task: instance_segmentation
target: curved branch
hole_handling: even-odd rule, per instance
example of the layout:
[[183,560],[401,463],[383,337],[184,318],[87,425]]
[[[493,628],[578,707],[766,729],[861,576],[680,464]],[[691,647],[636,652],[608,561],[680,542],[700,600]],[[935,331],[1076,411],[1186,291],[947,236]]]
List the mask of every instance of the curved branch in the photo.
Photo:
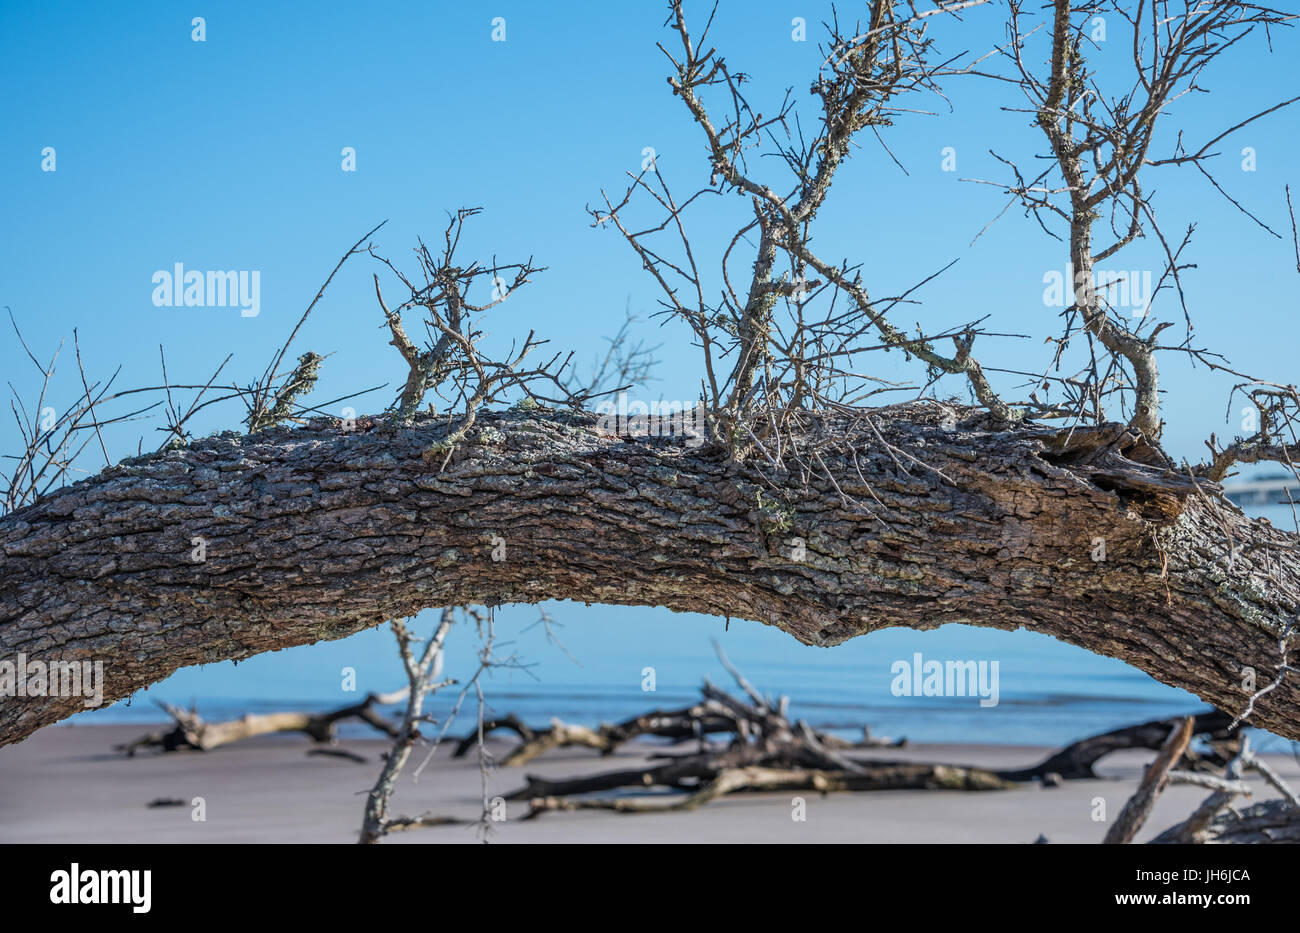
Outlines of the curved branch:
[[[807,644],[828,645],[888,626],[928,629],[955,622],[1012,630],[1026,627],[1122,660],[1235,714],[1245,708],[1255,686],[1243,668],[1281,684],[1257,698],[1252,723],[1300,739],[1300,684],[1278,661],[1300,601],[1300,562],[1295,539],[1212,498],[1216,487],[1171,473],[1159,451],[1118,425],[1060,431],[1030,424],[1008,428],[975,409],[953,413],[914,403],[872,412],[870,430],[832,419],[817,430],[843,441],[818,453],[828,473],[810,478],[733,462],[710,447],[692,448],[659,436],[621,437],[601,433],[596,415],[539,410],[484,414],[448,459],[446,420],[420,416],[409,429],[378,418],[349,433],[331,419],[244,436],[228,433],[128,461],[0,519],[0,664],[14,658],[103,661],[105,699],[125,697],[183,667],[335,638],[431,607],[570,599],[594,603],[644,605],[756,620],[779,627]],[[83,697],[12,696],[0,698],[0,744],[84,709]],[[930,467],[917,470],[897,449]],[[870,499],[874,517],[855,504]]]

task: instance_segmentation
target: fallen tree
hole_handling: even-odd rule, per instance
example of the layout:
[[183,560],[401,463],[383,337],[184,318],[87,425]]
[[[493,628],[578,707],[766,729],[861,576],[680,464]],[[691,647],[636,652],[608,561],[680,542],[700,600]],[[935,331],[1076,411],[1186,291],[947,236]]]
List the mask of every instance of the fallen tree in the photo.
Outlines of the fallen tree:
[[[654,711],[614,724],[603,724],[595,728],[553,720],[551,728],[533,729],[513,714],[484,722],[483,736],[502,729],[516,733],[520,742],[499,760],[503,767],[520,767],[552,749],[567,747],[588,748],[608,757],[634,738],[662,738],[673,744],[696,741],[704,755],[710,735],[730,736],[733,743],[763,730],[767,701],[754,694],[745,704],[705,681],[702,702],[678,710]],[[1018,769],[998,769],[993,772],[999,779],[1013,783],[1100,779],[1094,767],[1107,755],[1124,749],[1162,749],[1178,721],[1155,720],[1123,727],[1075,741],[1032,766]],[[1241,732],[1230,716],[1216,709],[1193,715],[1189,739],[1199,739],[1208,745],[1204,752],[1189,745],[1183,748],[1175,764],[1183,771],[1207,773],[1223,769],[1241,750]],[[839,751],[905,747],[906,739],[878,738],[864,725],[861,739],[852,742],[833,734],[811,729],[810,736],[821,748]],[[459,740],[452,757],[462,757],[482,739],[476,730]],[[784,725],[783,736],[795,734],[785,718],[789,698],[781,697],[772,709]],[[897,765],[905,762],[873,760],[870,764]]]
[[[905,742],[871,739],[867,727],[860,742],[850,742],[789,718],[789,697],[766,698],[730,662],[715,643],[721,661],[745,696],[739,698],[705,680],[699,704],[672,711],[656,711],[595,729],[555,721],[549,730],[533,730],[514,714],[494,720],[462,739],[453,754],[462,755],[496,728],[510,729],[521,742],[501,760],[504,766],[519,766],[556,747],[581,746],[608,756],[633,738],[668,738],[674,746],[692,740],[698,747],[690,753],[652,752],[646,764],[571,778],[552,778],[528,773],[524,785],[506,798],[529,801],[528,819],[545,812],[593,809],[630,813],[689,810],[737,792],[805,790],[820,792],[899,790],[1006,790],[1036,779],[1053,786],[1063,780],[1098,779],[1094,766],[1108,754],[1123,749],[1148,748],[1160,753],[1106,838],[1108,842],[1131,842],[1172,774],[1184,783],[1200,781],[1214,787],[1225,780],[1212,773],[1251,764],[1292,800],[1294,796],[1263,762],[1248,752],[1239,725],[1217,709],[1175,720],[1160,720],[1127,726],[1074,742],[1034,766],[1021,769],[985,769],[956,764],[854,757],[848,751],[902,746]],[[642,796],[588,796],[630,789],[653,792]],[[1191,744],[1199,737],[1209,748],[1199,753]],[[728,738],[722,744],[708,738],[718,733]]]
[[[881,746],[866,739],[858,746],[814,729],[804,720],[793,721],[788,717],[789,699],[783,696],[773,700],[763,696],[726,659],[719,648],[721,659],[746,697],[739,698],[706,681],[701,704],[686,711],[687,721],[721,723],[731,739],[724,745],[710,742],[701,730],[697,735],[699,749],[689,754],[653,754],[649,764],[570,779],[552,779],[529,774],[524,785],[505,798],[529,801],[528,820],[545,812],[596,809],[636,813],[694,809],[726,795],[741,792],[805,790],[817,792],[899,790],[1005,790],[1017,786],[988,769],[920,762],[866,760],[850,757],[847,750]],[[519,764],[549,747],[541,739],[526,737],[505,762]],[[639,796],[578,796],[626,788],[680,792]]]
[[[1158,752],[1102,841],[1109,844],[1130,844],[1145,825],[1161,792],[1172,783],[1209,788],[1213,793],[1185,820],[1157,835],[1152,843],[1276,843],[1300,840],[1300,799],[1275,770],[1252,751],[1247,737],[1219,711],[1125,727],[1075,742],[1032,768],[1015,770],[978,768],[940,763],[859,758],[830,751],[831,741],[802,722],[793,725],[786,716],[787,700],[767,701],[736,675],[749,701],[738,699],[706,683],[704,703],[692,715],[720,716],[729,723],[730,742],[713,746],[701,735],[698,750],[688,754],[653,754],[645,765],[568,778],[552,778],[531,774],[507,799],[528,801],[527,820],[556,811],[601,810],[627,814],[693,810],[729,794],[802,791],[820,793],[895,790],[1007,791],[1035,778],[1052,785],[1062,780],[1097,780],[1093,767],[1106,754],[1122,749],[1149,748]],[[1237,796],[1252,794],[1241,778],[1247,769],[1257,771],[1282,797],[1239,810],[1229,806]],[[537,746],[525,728],[517,753]],[[1191,745],[1199,737],[1209,743],[1209,753],[1197,753]]]
[[[1146,748],[1159,751],[1105,837],[1107,843],[1131,843],[1147,820],[1160,793],[1172,783],[1207,787],[1214,792],[1184,821],[1160,834],[1153,843],[1288,842],[1300,834],[1300,799],[1275,770],[1252,751],[1239,723],[1220,711],[1131,725],[1075,741],[1030,768],[988,769],[947,763],[855,757],[850,752],[905,745],[905,741],[873,738],[867,726],[855,743],[789,718],[789,697],[767,698],[744,677],[715,642],[719,658],[744,696],[732,694],[705,680],[699,703],[674,710],[658,710],[594,728],[553,720],[549,728],[535,729],[513,714],[482,722],[458,742],[452,757],[461,757],[477,746],[483,763],[487,736],[505,728],[521,740],[499,763],[518,767],[557,747],[584,747],[608,757],[635,739],[664,738],[673,746],[694,742],[694,752],[651,752],[645,764],[567,779],[526,775],[525,784],[505,798],[529,801],[526,820],[553,811],[599,810],[638,813],[692,810],[732,793],[808,791],[818,793],[900,790],[1008,790],[1035,779],[1052,786],[1064,780],[1098,780],[1095,765],[1108,754],[1122,749]],[[318,743],[333,743],[336,722],[358,717],[396,740],[368,802],[361,842],[375,842],[392,831],[468,823],[464,820],[430,812],[415,818],[387,815],[396,779],[419,736],[423,695],[453,681],[434,683],[452,610],[444,610],[441,624],[418,663],[411,649],[411,631],[402,623],[395,626],[412,686],[385,696],[370,694],[362,703],[319,714],[270,713],[207,725],[195,711],[160,704],[175,719],[171,731],[150,733],[115,748],[131,756],[140,747],[206,750],[272,732],[302,731]],[[1241,777],[1246,769],[1258,772],[1283,797],[1242,811],[1229,807],[1235,797],[1252,793]],[[404,699],[408,705],[400,723],[389,723],[372,709]],[[366,761],[354,752],[326,745],[309,752]],[[621,791],[651,792],[629,796]]]
[[[356,243],[343,257],[255,385],[165,384],[168,440],[160,452],[119,462],[75,485],[57,488],[91,441],[112,462],[100,428],[139,413],[103,414],[102,405],[129,395],[81,375],[82,394],[47,426],[26,412],[42,412],[54,364],[42,367],[41,396],[18,417],[24,444],[4,490],[0,532],[0,657],[104,662],[106,700],[127,696],[179,668],[339,637],[432,607],[554,600],[653,606],[761,621],[821,647],[886,627],[958,623],[1037,631],[1126,662],[1233,715],[1291,738],[1300,738],[1300,686],[1287,656],[1300,608],[1300,538],[1248,518],[1221,497],[1219,485],[1237,462],[1300,461],[1300,389],[1247,376],[1192,340],[1182,243],[1164,236],[1142,181],[1159,165],[1206,166],[1218,141],[1298,99],[1243,117],[1198,150],[1179,141],[1164,157],[1152,146],[1173,102],[1205,88],[1203,71],[1248,36],[1288,24],[1295,15],[1237,3],[1100,3],[1132,37],[1099,75],[1087,10],[1054,0],[1040,29],[1017,0],[1007,3],[1007,43],[967,65],[935,50],[937,24],[983,0],[922,10],[890,0],[871,0],[862,31],[833,19],[812,94],[819,112],[808,133],[790,131],[791,101],[765,111],[746,100],[745,77],[688,25],[682,2],[670,3],[669,86],[703,136],[709,184],[678,199],[653,163],[591,213],[594,225],[619,233],[659,290],[662,312],[700,351],[700,393],[693,417],[598,417],[587,411],[600,395],[636,382],[637,365],[620,365],[606,387],[575,386],[563,352],[537,366],[525,359],[544,342],[530,332],[502,355],[489,352],[482,317],[542,271],[531,262],[469,261],[456,255],[469,208],[452,215],[440,253],[421,243],[411,272]],[[944,79],[968,80],[997,57],[1042,131],[1046,169],[1035,178],[1000,156],[1013,178],[996,186],[1068,247],[1075,280],[1061,294],[1063,330],[1040,369],[988,371],[973,352],[984,318],[960,315],[927,333],[889,319],[923,282],[893,298],[874,298],[856,265],[823,249],[813,230],[835,178],[864,136],[903,121]],[[377,312],[407,370],[390,410],[372,418],[316,418],[322,406],[306,404],[324,357],[308,350],[286,367],[288,347],[347,258],[370,251],[387,282],[373,276]],[[1233,379],[1257,416],[1252,433],[1222,445],[1211,434],[1208,463],[1183,467],[1162,450],[1158,353],[1169,350]],[[1095,269],[1150,234],[1165,259],[1155,292],[1180,299],[1172,321],[1113,307]],[[0,676],[0,744],[85,708],[81,697],[9,690]],[[711,194],[741,208],[738,230],[702,272],[684,217]],[[193,440],[186,426],[209,388],[244,402],[248,432]],[[872,375],[873,352],[919,361],[921,384],[905,386]],[[875,408],[880,393],[909,390],[922,400]],[[940,399],[939,381],[977,402],[971,408]],[[425,413],[430,396],[448,402],[442,414]],[[631,220],[644,200],[657,218]],[[1160,334],[1185,321],[1183,341]],[[197,390],[188,409],[172,395]]]
[[[735,734],[740,720],[726,707],[727,697],[706,681],[703,702],[675,710],[656,710],[613,724],[602,724],[594,728],[553,718],[548,728],[533,729],[513,714],[487,721],[483,724],[482,735],[505,729],[515,733],[520,739],[519,744],[499,760],[502,767],[521,766],[555,748],[580,747],[596,750],[603,756],[611,755],[630,741],[647,738],[667,739],[675,743],[690,740],[703,741],[713,734]],[[893,740],[872,737],[870,727],[864,727],[862,739],[857,742],[848,742],[834,735],[816,732],[815,737],[825,747],[837,749],[855,748],[900,747],[906,744],[905,739]],[[453,753],[453,757],[462,757],[482,740],[479,731],[474,731],[461,738]]]
[[[1140,748],[1157,750],[1162,748],[1177,724],[1169,720],[1155,720],[1121,728],[1085,738],[1071,744],[1029,768],[998,771],[1000,776],[1013,781],[1025,781],[1055,775],[1064,780],[1096,779],[1095,765],[1105,756],[1117,750]],[[1210,710],[1193,716],[1190,738],[1200,738],[1208,744],[1209,750],[1203,754],[1191,747],[1184,747],[1178,766],[1195,772],[1224,766],[1240,749],[1240,728],[1233,717],[1219,710]]]
[[[1246,708],[1248,668],[1264,686],[1286,660],[1279,646],[1300,604],[1300,563],[1293,537],[1249,518],[1157,460],[1157,453],[1118,426],[1063,432],[1035,425],[992,427],[980,411],[916,404],[873,412],[871,433],[846,421],[825,426],[843,439],[839,451],[822,451],[829,478],[780,477],[722,458],[715,449],[601,434],[593,416],[544,411],[485,414],[442,471],[423,454],[447,434],[444,421],[428,419],[398,430],[342,431],[337,422],[217,437],[125,462],[0,519],[0,654],[104,660],[106,699],[124,697],[184,667],[334,638],[430,607],[565,599],[667,608],[750,619],[778,626],[808,644],[829,645],[888,626],[931,628],[951,622],[1040,632],[1122,660],[1231,712]],[[84,707],[80,697],[48,696],[0,702],[0,741],[11,742]],[[1300,737],[1300,684],[1283,677],[1255,706],[1251,722],[1288,737]],[[926,468],[902,464],[896,450],[925,454]],[[194,538],[206,541],[204,561],[193,560]],[[1092,559],[1098,537],[1106,541],[1106,560]],[[845,495],[872,502],[868,518]]]
[[661,812],[677,810],[692,810],[728,794],[743,792],[809,791],[822,794],[841,791],[908,790],[998,790],[1011,787],[984,770],[937,765],[903,765],[865,769],[860,773],[841,770],[813,770],[797,767],[766,767],[747,765],[731,767],[715,772],[683,766],[647,774],[647,782],[671,784],[686,778],[697,778],[698,786],[686,794],[664,797],[588,797],[546,796],[529,798],[530,809],[524,819],[533,819],[545,812],[592,809],[628,813]]
[[172,727],[165,731],[152,731],[113,748],[131,757],[142,748],[157,749],[165,753],[185,750],[204,751],[263,735],[298,732],[303,733],[316,743],[331,743],[335,741],[337,723],[347,719],[356,719],[391,737],[398,736],[397,726],[377,713],[373,707],[400,701],[402,695],[381,696],[371,693],[361,702],[322,713],[296,712],[280,712],[246,715],[233,720],[206,723],[195,706],[188,710],[165,703],[158,704],[173,720]]
[[[1163,754],[1148,768],[1137,791],[1105,838],[1104,842],[1129,842],[1140,828],[1160,792],[1171,783],[1205,787],[1212,791],[1187,819],[1167,829],[1151,840],[1152,844],[1197,844],[1290,843],[1300,839],[1300,798],[1279,774],[1250,748],[1249,736],[1241,736],[1235,755],[1216,773],[1192,772],[1170,769],[1170,756]],[[1246,770],[1256,771],[1282,797],[1261,802],[1243,809],[1231,806],[1238,796],[1252,796],[1251,788],[1242,779]],[[1185,741],[1176,730],[1171,730],[1169,744]]]

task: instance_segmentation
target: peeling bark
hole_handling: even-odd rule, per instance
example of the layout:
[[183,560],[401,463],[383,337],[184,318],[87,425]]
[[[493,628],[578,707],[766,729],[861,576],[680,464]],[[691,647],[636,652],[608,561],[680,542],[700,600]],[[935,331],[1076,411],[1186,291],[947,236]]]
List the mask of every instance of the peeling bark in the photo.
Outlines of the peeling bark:
[[[1232,713],[1246,708],[1243,667],[1254,668],[1261,689],[1276,677],[1280,639],[1295,619],[1300,592],[1296,537],[1245,517],[1207,485],[1173,472],[1161,452],[1119,425],[1073,429],[997,425],[984,414],[917,404],[872,412],[880,437],[916,462],[843,424],[826,426],[839,445],[819,451],[829,476],[778,474],[666,438],[602,435],[594,415],[539,411],[483,414],[445,466],[447,421],[424,418],[405,428],[378,418],[349,433],[332,420],[245,436],[229,433],[122,463],[0,520],[0,657],[104,661],[105,699],[122,698],[180,668],[340,637],[430,607],[569,599],[595,603],[656,606],[776,624],[806,644],[827,646],[888,626],[928,629],[957,622],[1010,630],[1025,627],[1127,662]],[[0,743],[12,742],[83,708],[81,697],[0,698]],[[1252,722],[1290,738],[1300,738],[1300,689],[1290,674],[1257,701]],[[205,560],[193,559],[196,537],[204,540]],[[797,536],[807,549],[802,561],[790,542]]]

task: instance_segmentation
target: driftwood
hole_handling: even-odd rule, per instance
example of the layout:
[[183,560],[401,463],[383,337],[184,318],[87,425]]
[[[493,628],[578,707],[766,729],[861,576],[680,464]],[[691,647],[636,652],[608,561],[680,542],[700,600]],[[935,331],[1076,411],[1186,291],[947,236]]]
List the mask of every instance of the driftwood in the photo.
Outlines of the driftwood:
[[864,769],[861,773],[793,768],[751,766],[724,769],[691,793],[664,798],[654,797],[603,797],[574,799],[560,796],[536,797],[531,799],[529,812],[525,818],[534,818],[542,812],[559,810],[600,809],[622,812],[661,812],[671,810],[691,810],[727,794],[738,792],[806,790],[824,794],[835,791],[857,791],[903,789],[935,789],[980,790],[1003,789],[1010,786],[987,771],[938,765],[899,765]]
[[[679,742],[734,731],[736,719],[714,713],[705,703],[674,710],[656,710],[613,725],[605,723],[594,729],[553,719],[551,728],[533,729],[513,714],[484,722],[484,734],[504,729],[516,734],[521,742],[501,759],[502,766],[521,766],[553,748],[572,746],[592,748],[606,757],[630,740],[647,737],[664,738]],[[1087,737],[1065,747],[1030,767],[995,771],[1000,778],[1017,783],[1038,780],[1053,784],[1063,780],[1098,779],[1094,766],[1109,753],[1125,749],[1161,749],[1174,725],[1172,720],[1154,720]],[[1193,737],[1209,742],[1209,752],[1200,752],[1189,746],[1177,765],[1184,771],[1202,772],[1223,767],[1236,753],[1240,727],[1232,724],[1233,717],[1213,708],[1193,716]],[[870,726],[863,726],[861,739],[851,742],[829,733],[816,733],[817,739],[828,749],[857,749],[906,746],[908,740],[872,736]],[[453,757],[463,757],[478,741],[477,730],[459,739]]]
[[[1138,748],[1161,749],[1178,720],[1156,720],[1118,729],[1086,738],[1069,745],[1030,768],[1000,771],[999,775],[1007,780],[1026,781],[1055,774],[1066,780],[1097,779],[1094,767],[1101,758],[1117,750]],[[1181,769],[1198,771],[1224,766],[1237,752],[1239,726],[1233,726],[1233,717],[1215,708],[1193,716],[1193,738],[1202,738],[1210,744],[1209,754],[1200,754],[1189,747],[1184,753],[1180,763]]]
[[[644,765],[572,778],[553,779],[531,774],[506,799],[529,801],[528,820],[551,811],[603,810],[622,813],[689,811],[733,793],[808,791],[819,793],[888,790],[1001,790],[1034,780],[1053,785],[1063,780],[1098,779],[1094,766],[1112,751],[1140,748],[1160,750],[1134,794],[1107,833],[1105,843],[1130,843],[1147,819],[1159,793],[1170,784],[1202,786],[1212,792],[1187,819],[1156,836],[1153,843],[1251,843],[1300,841],[1300,797],[1252,749],[1231,715],[1212,709],[1186,718],[1144,722],[1081,739],[1027,768],[994,770],[941,763],[855,758],[852,750],[902,746],[906,741],[873,738],[868,727],[855,743],[789,719],[789,697],[764,697],[718,650],[720,660],[744,695],[739,697],[705,680],[700,703],[674,710],[655,710],[623,721],[594,728],[552,720],[550,728],[534,729],[513,714],[483,722],[482,734],[505,729],[519,737],[519,744],[501,760],[504,765],[522,765],[553,748],[585,746],[607,757],[632,739],[649,737],[699,743],[692,753],[656,752]],[[251,715],[227,722],[205,723],[196,711],[160,704],[173,718],[173,729],[145,735],[116,749],[130,755],[142,747],[206,750],[258,735],[300,731],[322,745],[333,740],[336,722],[354,717],[395,738],[399,728],[375,712],[374,707],[402,700],[406,690],[386,695],[369,694],[361,703],[318,714],[289,712]],[[1238,797],[1251,795],[1241,776],[1247,769],[1258,772],[1282,797],[1238,810],[1230,805]],[[385,832],[466,822],[451,817],[429,814],[389,820]],[[478,729],[458,742],[453,756],[464,756],[480,738]],[[654,792],[643,796],[599,795],[628,788]],[[709,739],[717,734],[731,737],[724,744]],[[1209,749],[1192,747],[1198,737]]]
[[[502,766],[521,766],[549,750],[562,747],[586,747],[608,756],[630,740],[647,737],[668,739],[675,742],[703,739],[707,736],[734,732],[736,720],[732,717],[721,715],[704,703],[674,710],[657,710],[631,718],[616,724],[602,724],[595,728],[566,723],[552,717],[550,728],[532,729],[514,714],[486,721],[483,727],[484,734],[499,730],[515,732],[521,742],[500,760]],[[902,747],[907,741],[873,737],[865,726],[862,738],[856,742],[848,742],[836,736],[817,732],[818,739],[828,748]],[[461,738],[453,753],[453,757],[463,757],[479,741],[476,730]]]
[[[1216,813],[1200,833],[1199,838],[1190,841],[1212,844],[1300,843],[1300,810],[1286,800],[1273,799],[1238,809],[1225,809]],[[1163,834],[1152,842],[1159,843],[1188,841],[1178,838],[1166,838]]]
[[[1222,777],[1208,785],[1213,791],[1186,820],[1166,830],[1151,841],[1155,844],[1258,843],[1283,843],[1300,841],[1300,798],[1273,769],[1253,752],[1247,739],[1243,736],[1239,752],[1224,768]],[[1236,796],[1250,796],[1250,789],[1240,780],[1245,770],[1255,770],[1280,794],[1282,798],[1265,801],[1239,810],[1231,806]],[[1197,775],[1202,780],[1186,783],[1201,783],[1206,775]]]
[[[528,819],[549,811],[599,809],[628,813],[694,809],[725,795],[739,792],[805,790],[820,792],[902,789],[947,789],[980,790],[1007,789],[1016,785],[987,770],[941,764],[858,760],[847,755],[849,750],[887,744],[864,733],[862,743],[851,743],[812,728],[806,721],[790,721],[788,697],[769,699],[757,691],[718,649],[719,658],[745,695],[744,700],[705,680],[699,704],[676,711],[655,711],[614,726],[606,725],[595,730],[569,727],[555,720],[550,730],[533,731],[513,716],[492,722],[494,727],[511,729],[522,738],[520,744],[504,761],[518,764],[560,744],[589,746],[607,754],[633,737],[646,736],[698,740],[699,750],[688,754],[658,753],[646,765],[570,779],[554,780],[531,774],[507,799],[529,801]],[[576,797],[629,787],[675,791],[680,793],[647,797]],[[709,734],[728,733],[732,738],[724,745],[708,741]],[[463,740],[458,752],[466,750],[474,737]]]
[[[1034,779],[1053,786],[1064,780],[1098,779],[1094,768],[1104,756],[1121,749],[1152,748],[1160,752],[1107,835],[1107,843],[1130,843],[1148,817],[1159,793],[1170,783],[1201,785],[1215,792],[1174,841],[1208,841],[1217,834],[1225,840],[1246,835],[1290,837],[1288,818],[1263,810],[1249,826],[1238,827],[1220,812],[1235,795],[1249,792],[1239,777],[1244,764],[1254,765],[1281,792],[1292,812],[1300,813],[1300,800],[1270,768],[1252,755],[1233,717],[1214,709],[1180,719],[1140,723],[1081,739],[1028,768],[992,770],[937,763],[855,758],[848,751],[894,743],[871,739],[867,728],[863,740],[855,744],[788,719],[789,698],[768,699],[752,686],[719,649],[719,658],[743,693],[743,699],[704,681],[701,702],[678,710],[658,710],[618,723],[593,729],[552,720],[550,729],[533,729],[513,714],[484,724],[484,731],[512,730],[521,741],[502,761],[517,766],[561,745],[587,747],[608,755],[633,738],[649,736],[698,742],[698,750],[687,754],[655,753],[646,765],[557,780],[532,774],[507,799],[529,801],[528,820],[546,812],[592,809],[629,813],[693,810],[728,794],[767,791],[813,791],[819,793],[900,789],[990,790],[1011,788]],[[463,755],[478,740],[477,732],[462,739],[454,754]],[[629,787],[653,793],[636,796],[609,794]],[[709,743],[709,735],[730,734],[727,744]],[[1209,750],[1194,749],[1192,739],[1200,737]]]
[[[1176,721],[1156,720],[1080,739],[1027,769],[988,770],[941,763],[854,759],[842,753],[856,749],[903,746],[906,740],[875,739],[864,726],[862,740],[851,742],[788,719],[789,698],[767,699],[719,652],[719,658],[747,698],[739,699],[705,680],[700,703],[674,710],[655,710],[613,725],[605,723],[594,729],[553,719],[550,728],[534,729],[513,714],[485,722],[483,731],[509,730],[520,742],[500,760],[503,766],[519,766],[556,747],[586,747],[607,756],[632,739],[650,737],[699,742],[694,754],[654,754],[647,765],[566,779],[554,779],[532,774],[507,799],[531,801],[530,818],[548,810],[601,809],[622,812],[692,809],[726,794],[745,791],[803,789],[821,792],[898,789],[1002,789],[1033,780],[1055,785],[1062,780],[1096,779],[1095,764],[1113,751],[1136,748],[1160,749],[1169,741]],[[1220,767],[1238,752],[1238,728],[1227,714],[1214,709],[1187,718],[1188,735],[1166,770],[1178,769],[1171,779],[1182,783]],[[674,790],[680,794],[651,798],[574,798],[578,796],[631,788]],[[480,739],[477,730],[461,739],[453,755],[462,757]],[[1210,745],[1207,753],[1190,748],[1190,738],[1199,736]],[[730,735],[727,745],[709,745],[709,735]]]
[[[1080,740],[1031,768],[997,771],[938,763],[856,759],[840,752],[850,743],[815,732],[804,722],[791,723],[785,716],[786,698],[772,704],[733,672],[749,696],[747,703],[706,682],[704,703],[690,709],[729,720],[732,739],[726,746],[710,746],[702,737],[699,752],[678,755],[654,754],[649,764],[572,778],[554,779],[532,774],[507,799],[529,801],[526,820],[553,811],[602,810],[620,813],[690,811],[731,793],[806,791],[819,793],[886,790],[1006,790],[1035,779],[1047,781],[1097,779],[1093,766],[1104,756],[1119,749],[1154,748],[1160,751],[1105,838],[1106,843],[1130,843],[1144,825],[1160,792],[1170,784],[1202,786],[1213,792],[1189,819],[1157,836],[1155,843],[1300,842],[1300,798],[1270,766],[1255,755],[1228,715],[1215,710],[1174,720],[1141,723]],[[1240,777],[1245,769],[1256,770],[1282,797],[1238,811],[1229,806],[1234,798],[1251,793]],[[540,736],[513,717],[498,722],[522,736],[518,751],[541,749]],[[1209,752],[1198,752],[1190,746],[1196,736],[1209,743]],[[654,792],[637,796],[606,794],[631,788]]]
[[1176,762],[1181,759],[1192,738],[1194,730],[1194,717],[1188,717],[1171,730],[1157,757],[1145,771],[1138,788],[1107,832],[1103,842],[1107,844],[1123,844],[1130,843],[1145,823],[1159,795],[1169,783],[1169,775]]
[[445,640],[455,619],[455,610],[449,607],[444,609],[432,636],[423,642],[423,648],[417,651],[415,635],[405,620],[391,620],[390,626],[396,638],[408,682],[407,687],[395,694],[405,700],[405,708],[399,725],[393,726],[393,747],[383,758],[383,763],[375,782],[367,796],[358,844],[374,844],[395,828],[406,829],[445,824],[444,818],[429,814],[414,818],[394,816],[390,811],[391,800],[401,773],[414,747],[422,740],[421,724],[433,721],[423,710],[426,697],[443,687],[453,684],[455,680],[439,681],[443,665]]
[[170,730],[147,733],[127,743],[114,746],[114,750],[132,757],[139,748],[157,748],[164,752],[187,750],[207,751],[217,747],[261,735],[290,732],[301,732],[317,743],[334,742],[336,723],[346,719],[357,719],[390,736],[397,736],[397,727],[376,712],[374,706],[397,702],[403,693],[386,695],[368,694],[362,702],[324,713],[284,712],[246,715],[238,719],[212,723],[205,722],[193,706],[189,711],[163,702],[158,704],[174,719]]
[[468,825],[477,821],[461,819],[445,815],[435,814],[426,814],[419,817],[399,817],[388,820],[385,824],[383,830],[384,834],[423,828],[453,825]]

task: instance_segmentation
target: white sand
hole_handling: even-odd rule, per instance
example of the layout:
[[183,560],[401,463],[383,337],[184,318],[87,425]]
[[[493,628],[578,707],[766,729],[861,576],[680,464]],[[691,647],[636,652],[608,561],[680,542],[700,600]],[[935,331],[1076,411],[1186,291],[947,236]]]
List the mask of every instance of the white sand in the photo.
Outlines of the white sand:
[[[377,756],[387,743],[374,740],[345,740],[340,746],[367,756],[368,764],[305,754],[311,743],[299,736],[265,737],[205,753],[141,753],[131,760],[110,751],[113,745],[150,729],[122,726],[49,727],[22,743],[0,749],[0,842],[300,842],[349,843],[355,840],[366,793],[378,770]],[[551,813],[532,821],[514,821],[528,809],[525,802],[509,802],[507,822],[493,824],[493,842],[980,842],[1029,843],[1042,832],[1053,842],[1098,842],[1107,824],[1093,820],[1096,798],[1104,798],[1108,820],[1118,814],[1152,752],[1118,752],[1102,762],[1103,780],[1067,782],[1061,789],[1027,785],[1015,791],[982,793],[903,791],[806,796],[806,821],[793,821],[791,794],[742,795],[721,800],[695,811],[657,814]],[[480,810],[480,774],[473,754],[453,761],[445,748],[416,785],[405,776],[395,798],[396,809],[409,816],[428,811],[473,819]],[[551,752],[522,769],[498,769],[489,780],[491,794],[504,794],[521,785],[525,771],[556,778],[629,766],[641,760],[646,746],[633,746],[609,759],[576,749]],[[873,752],[877,756],[998,767],[1016,767],[1034,764],[1052,750],[1011,746],[919,745]],[[1206,792],[1196,788],[1172,787],[1162,796],[1139,842],[1185,817]],[[410,844],[479,841],[474,827],[450,826],[394,834],[387,843]],[[1300,786],[1300,766],[1287,754],[1268,758],[1294,786]],[[204,797],[207,821],[193,821],[190,800]],[[184,807],[148,808],[147,803],[158,798],[184,799]],[[1260,799],[1277,795],[1253,777]],[[492,747],[508,749],[505,738]]]

